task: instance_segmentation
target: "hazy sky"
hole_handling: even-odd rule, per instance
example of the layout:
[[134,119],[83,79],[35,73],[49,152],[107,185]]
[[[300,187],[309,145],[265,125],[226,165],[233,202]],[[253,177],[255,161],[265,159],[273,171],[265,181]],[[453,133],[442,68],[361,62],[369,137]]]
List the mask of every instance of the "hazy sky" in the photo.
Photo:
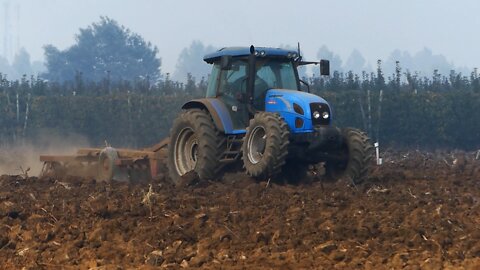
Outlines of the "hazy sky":
[[[341,56],[344,62],[353,49],[358,49],[373,66],[377,58],[385,58],[396,48],[414,53],[426,47],[431,48],[434,54],[442,54],[457,66],[478,67],[480,59],[480,0],[404,0],[400,1],[386,0],[322,0],[300,1],[270,0],[266,1],[190,0],[177,0],[173,1],[153,0],[0,0],[1,4],[9,3],[10,30],[12,38],[11,47],[16,48],[17,32],[20,45],[26,48],[34,60],[43,60],[43,45],[50,44],[63,49],[73,44],[75,35],[80,27],[84,28],[102,16],[108,16],[141,35],[159,48],[163,72],[173,72],[180,51],[195,40],[218,47],[236,45],[278,46],[282,44],[296,45],[299,41],[307,58],[315,58],[318,48],[324,44]],[[0,55],[4,52],[3,45],[5,13],[3,4],[0,15]],[[18,32],[17,27],[17,6],[19,11]]]

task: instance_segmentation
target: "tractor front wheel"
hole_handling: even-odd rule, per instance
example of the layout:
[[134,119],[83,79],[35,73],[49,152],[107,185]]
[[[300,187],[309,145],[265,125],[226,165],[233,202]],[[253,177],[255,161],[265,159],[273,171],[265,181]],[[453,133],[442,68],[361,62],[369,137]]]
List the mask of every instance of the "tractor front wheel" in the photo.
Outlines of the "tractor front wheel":
[[367,134],[364,132],[357,129],[350,128],[342,129],[343,144],[338,154],[344,158],[340,160],[333,160],[325,162],[326,175],[332,179],[336,179],[345,177],[350,179],[354,184],[358,184],[364,181],[368,176],[368,174],[372,167],[372,163],[374,155],[374,148]]
[[266,112],[259,112],[251,119],[243,142],[242,149],[243,161],[247,174],[253,177],[261,179],[266,179],[279,173],[284,164],[288,153],[289,135],[288,125],[278,114]]

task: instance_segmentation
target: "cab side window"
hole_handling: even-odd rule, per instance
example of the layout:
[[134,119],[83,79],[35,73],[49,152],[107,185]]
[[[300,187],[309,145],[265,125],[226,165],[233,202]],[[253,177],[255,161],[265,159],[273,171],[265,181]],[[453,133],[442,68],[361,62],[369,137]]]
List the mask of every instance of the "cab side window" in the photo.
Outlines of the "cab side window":
[[268,65],[268,61],[267,63],[262,63],[257,69],[254,86],[254,107],[260,110],[264,110],[265,104],[265,97],[267,90],[273,88],[277,88],[277,84],[276,75],[272,69],[272,67]]
[[206,96],[207,98],[210,97],[216,97],[217,93],[218,84],[220,72],[220,66],[217,62],[216,64],[214,64],[212,71],[208,79],[208,84]]
[[223,70],[220,82],[220,91],[222,95],[226,95],[230,96],[234,98],[239,95],[246,93],[247,66],[247,62],[245,61],[237,60],[232,62],[232,66],[230,70]]
[[246,110],[245,105],[242,101],[244,96],[246,96],[247,69],[248,65],[248,61],[234,60],[232,63],[231,69],[227,70],[221,70],[220,74],[218,93],[217,95],[219,99],[223,101],[229,111],[234,129],[243,129],[248,121],[248,114]]

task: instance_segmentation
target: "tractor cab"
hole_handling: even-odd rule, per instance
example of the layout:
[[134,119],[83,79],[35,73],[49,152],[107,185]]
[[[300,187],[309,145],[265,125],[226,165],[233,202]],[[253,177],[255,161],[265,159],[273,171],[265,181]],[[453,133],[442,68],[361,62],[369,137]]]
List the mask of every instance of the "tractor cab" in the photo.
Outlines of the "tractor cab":
[[224,104],[232,122],[233,129],[237,131],[244,130],[249,121],[256,111],[265,111],[268,106],[266,104],[267,92],[271,89],[286,89],[296,91],[300,91],[300,81],[297,70],[298,65],[308,63],[316,63],[314,62],[302,62],[298,53],[294,51],[274,48],[252,48],[224,48],[214,53],[205,56],[204,60],[213,65],[209,81],[207,93],[206,97],[218,99]]
[[212,72],[209,81],[207,93],[207,98],[218,98],[225,104],[232,120],[234,129],[239,130],[244,130],[247,125],[253,110],[257,110],[261,111],[265,109],[265,95],[268,89],[277,88],[299,90],[298,79],[298,75],[293,60],[293,56],[297,53],[276,49],[272,49],[266,50],[273,54],[268,56],[265,50],[257,51],[257,56],[253,62],[249,48],[225,48],[207,56],[203,59],[208,63],[213,64]]

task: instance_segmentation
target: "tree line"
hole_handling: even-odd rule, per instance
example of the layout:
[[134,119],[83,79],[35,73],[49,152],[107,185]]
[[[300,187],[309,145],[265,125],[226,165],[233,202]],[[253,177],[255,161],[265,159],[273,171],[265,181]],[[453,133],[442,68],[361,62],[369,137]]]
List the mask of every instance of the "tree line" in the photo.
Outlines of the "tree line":
[[[31,63],[29,53],[23,48],[18,51],[11,65],[8,60],[0,56],[0,72],[8,74],[9,78],[18,79],[24,74],[39,74],[43,79],[62,82],[72,80],[79,76],[87,80],[94,80],[98,81],[105,77],[115,80],[135,80],[139,78],[155,82],[161,77],[166,75],[161,73],[161,60],[158,49],[152,44],[136,33],[112,19],[107,17],[100,17],[99,21],[79,30],[75,37],[75,43],[65,49],[61,50],[51,44],[44,45],[45,63],[37,61]],[[411,55],[408,51],[395,50],[387,57],[383,67],[387,75],[395,72],[395,61],[400,61],[404,69],[413,72],[417,72],[420,76],[430,75],[436,69],[438,73],[447,74],[454,69],[464,73],[470,72],[465,68],[455,68],[443,55],[435,54],[428,48],[423,49]],[[180,52],[175,69],[171,76],[174,80],[186,83],[187,74],[199,80],[210,72],[210,67],[202,61],[203,56],[214,51],[219,48],[209,45],[204,45],[201,41],[195,40]],[[345,60],[326,46],[322,44],[315,55],[316,59],[330,59],[332,70],[346,73],[350,71],[359,75],[364,71],[371,73],[375,68],[363,56],[360,51],[354,49]],[[296,50],[296,46],[283,45],[279,47]],[[301,68],[300,73],[305,77],[305,70]]]
[[[168,135],[170,125],[184,102],[205,95],[207,83],[205,78],[199,81],[190,75],[186,83],[177,82],[167,76],[153,84],[149,79],[129,81],[125,80],[114,81],[104,78],[98,82],[85,80],[80,76],[73,81],[51,82],[35,77],[24,77],[20,80],[11,81],[0,75],[0,138],[3,146],[26,141],[35,141],[40,134],[52,132],[59,134],[81,134],[88,138],[93,145],[103,145],[106,140],[115,146],[145,147]],[[480,79],[476,70],[467,76],[453,71],[447,76],[436,73],[431,77],[423,77],[403,71],[398,63],[396,73],[391,76],[384,76],[380,61],[375,72],[359,74],[336,72],[329,77],[310,77],[305,79],[310,83],[310,91],[323,97],[332,105],[335,125],[343,127],[351,126],[366,130],[374,140],[387,147],[456,148],[469,150],[480,148],[480,116],[477,112],[477,108],[480,103]]]

